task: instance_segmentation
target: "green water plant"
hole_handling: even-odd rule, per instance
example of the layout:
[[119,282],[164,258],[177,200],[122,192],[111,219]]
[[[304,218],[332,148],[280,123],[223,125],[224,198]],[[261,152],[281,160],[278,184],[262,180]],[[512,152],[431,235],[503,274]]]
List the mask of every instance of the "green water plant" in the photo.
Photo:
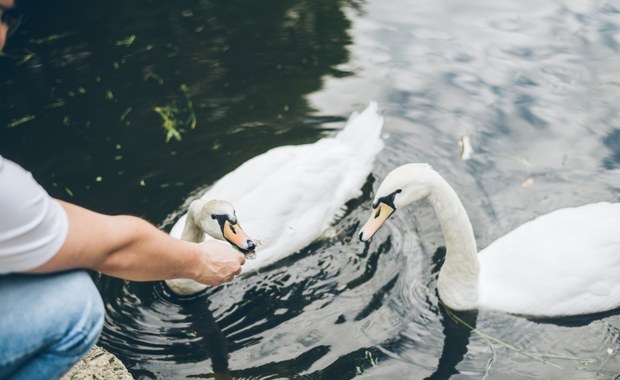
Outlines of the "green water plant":
[[[189,93],[189,89],[185,84],[181,84],[180,89],[185,101],[183,107],[179,108],[175,103],[164,106],[160,106],[154,107],[154,111],[159,114],[163,122],[163,127],[166,131],[166,143],[173,139],[180,141],[182,140],[180,127],[184,125],[189,127],[190,129],[194,129],[197,124],[197,118],[193,107],[193,103]],[[182,114],[187,114],[187,117],[183,121]]]
[[178,111],[176,107],[169,105],[168,106],[154,107],[154,111],[159,114],[163,121],[163,127],[166,131],[166,142],[169,142],[173,138],[178,141],[181,141],[181,135],[177,127],[177,122],[176,115]]

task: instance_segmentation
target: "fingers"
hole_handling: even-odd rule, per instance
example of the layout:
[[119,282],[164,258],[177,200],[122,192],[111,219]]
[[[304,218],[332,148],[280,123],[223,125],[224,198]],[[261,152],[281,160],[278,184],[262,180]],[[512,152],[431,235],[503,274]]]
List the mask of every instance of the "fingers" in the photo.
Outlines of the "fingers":
[[245,262],[245,258],[244,255],[240,254],[239,253],[240,260],[240,264],[238,268],[230,275],[225,278],[225,282],[229,282],[233,280],[234,278],[234,276],[238,275],[241,273],[242,269],[241,264],[242,266]]
[[242,253],[223,243],[215,240],[210,240],[200,243],[207,249],[204,256],[205,260],[205,271],[202,278],[215,285],[219,285],[233,281],[242,271],[242,265],[246,263],[246,258]]
[[234,279],[235,275],[231,275],[226,277],[225,277],[223,281],[223,283],[232,282]]
[[239,253],[240,258],[239,261],[240,265],[233,272],[226,276],[222,278],[220,284],[231,282],[236,278],[234,277],[238,275],[241,273],[242,269],[241,265],[245,264],[245,260],[244,255],[240,254]]
[[209,281],[208,285],[215,286],[217,286],[225,284],[233,281],[235,277],[235,275],[233,274],[231,274],[227,276],[220,276],[220,277],[216,279],[211,279],[213,280]]

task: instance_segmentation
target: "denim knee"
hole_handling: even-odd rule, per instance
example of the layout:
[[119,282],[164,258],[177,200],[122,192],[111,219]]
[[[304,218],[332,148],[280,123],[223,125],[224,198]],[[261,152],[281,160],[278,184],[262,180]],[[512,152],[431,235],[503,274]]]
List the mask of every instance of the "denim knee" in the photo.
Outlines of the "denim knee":
[[59,377],[84,355],[96,343],[102,330],[105,312],[102,300],[98,291],[87,272],[83,271],[74,271],[48,275],[18,275],[0,276],[0,301],[7,312],[0,321],[0,347],[4,357],[0,358],[0,378],[7,376],[12,379],[34,379]]
[[49,348],[59,354],[70,355],[84,355],[95,344],[98,339],[102,329],[104,321],[105,313],[104,305],[98,290],[86,272],[81,271],[73,273],[64,285],[67,290],[69,288],[73,290],[66,293],[62,303],[66,313],[66,320],[57,322],[65,325],[65,337]]

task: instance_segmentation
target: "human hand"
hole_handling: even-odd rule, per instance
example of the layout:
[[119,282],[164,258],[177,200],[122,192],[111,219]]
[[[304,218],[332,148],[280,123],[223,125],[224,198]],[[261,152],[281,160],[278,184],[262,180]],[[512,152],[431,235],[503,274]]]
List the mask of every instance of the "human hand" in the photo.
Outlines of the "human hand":
[[208,240],[198,244],[203,253],[200,257],[201,259],[195,269],[195,275],[193,279],[198,282],[208,285],[219,285],[223,283],[232,281],[235,275],[238,275],[241,271],[241,267],[245,262],[245,256],[228,244],[217,240]]

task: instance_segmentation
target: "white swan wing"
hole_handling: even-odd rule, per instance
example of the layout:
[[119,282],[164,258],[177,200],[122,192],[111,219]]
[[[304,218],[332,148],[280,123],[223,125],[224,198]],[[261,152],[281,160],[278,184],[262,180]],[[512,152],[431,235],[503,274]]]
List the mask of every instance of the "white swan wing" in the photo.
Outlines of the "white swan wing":
[[620,305],[620,203],[608,203],[602,202],[579,207],[557,210],[526,223],[496,241],[479,253],[481,269],[479,303],[482,307],[519,314],[553,316],[585,314],[612,309]]
[[368,174],[362,175],[352,173],[355,160],[352,150],[332,139],[298,150],[299,155],[280,166],[279,170],[273,172],[267,181],[262,182],[254,189],[235,201],[238,216],[246,230],[263,240],[263,247],[257,248],[257,259],[247,263],[244,267],[245,272],[267,265],[306,246],[315,239],[328,227],[347,200],[356,195]]

